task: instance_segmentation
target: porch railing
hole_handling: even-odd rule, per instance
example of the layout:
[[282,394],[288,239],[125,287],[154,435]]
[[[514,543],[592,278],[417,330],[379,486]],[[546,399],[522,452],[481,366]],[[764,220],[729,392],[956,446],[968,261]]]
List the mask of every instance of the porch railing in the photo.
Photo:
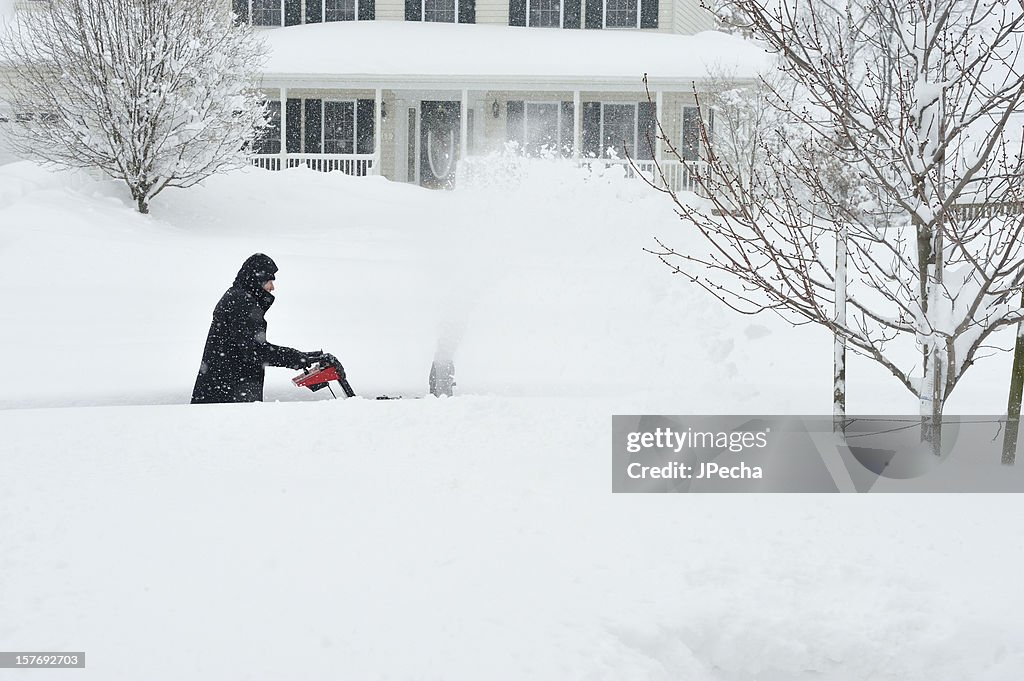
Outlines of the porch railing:
[[278,170],[304,165],[314,170],[324,172],[339,171],[350,175],[361,176],[378,174],[374,154],[257,154],[250,157],[251,165],[267,170]]
[[699,172],[703,167],[703,162],[689,162],[685,165],[677,160],[662,160],[660,164],[665,179],[660,176],[657,166],[653,160],[633,160],[632,167],[627,159],[588,159],[582,163],[590,168],[596,163],[607,167],[614,166],[621,166],[625,168],[626,176],[632,178],[637,176],[637,171],[643,174],[650,182],[656,186],[670,189],[674,192],[687,191],[702,193],[693,171]]
[[969,220],[1002,216],[1015,216],[1024,214],[1024,201],[1010,201],[1008,202],[974,203],[964,203],[953,206],[954,216],[964,220]]

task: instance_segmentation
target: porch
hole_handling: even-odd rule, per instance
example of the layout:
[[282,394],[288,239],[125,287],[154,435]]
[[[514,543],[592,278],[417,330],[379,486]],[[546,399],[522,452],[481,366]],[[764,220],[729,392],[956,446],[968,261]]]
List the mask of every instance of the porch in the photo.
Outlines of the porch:
[[[653,184],[676,191],[694,191],[694,171],[700,168],[696,109],[683,93],[656,90],[650,102],[644,93],[616,90],[512,89],[497,90],[398,88],[353,89],[320,82],[265,92],[271,107],[269,134],[261,140],[250,163],[268,171],[303,166],[322,172],[336,171],[358,176],[381,175],[389,179],[434,188],[452,188],[460,161],[501,150],[512,141],[524,155],[558,156],[586,166],[623,167],[627,177],[644,176]],[[681,139],[682,160],[669,155],[655,133],[660,111],[661,124],[671,138]]]

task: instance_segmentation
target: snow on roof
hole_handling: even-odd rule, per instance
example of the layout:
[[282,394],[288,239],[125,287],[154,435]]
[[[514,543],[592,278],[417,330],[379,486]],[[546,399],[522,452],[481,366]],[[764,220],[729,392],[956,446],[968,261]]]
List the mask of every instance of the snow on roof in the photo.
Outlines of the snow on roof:
[[718,32],[683,35],[632,30],[576,30],[401,21],[358,21],[309,24],[261,31],[271,51],[264,72],[267,86],[286,86],[297,81],[309,83],[344,79],[346,83],[384,86],[404,82],[504,85],[515,83],[541,86],[575,83],[591,90],[606,85],[629,83],[631,87],[642,87],[641,79],[646,72],[650,81],[683,86],[708,77],[709,67],[742,78],[753,78],[770,64],[765,50],[756,43]]

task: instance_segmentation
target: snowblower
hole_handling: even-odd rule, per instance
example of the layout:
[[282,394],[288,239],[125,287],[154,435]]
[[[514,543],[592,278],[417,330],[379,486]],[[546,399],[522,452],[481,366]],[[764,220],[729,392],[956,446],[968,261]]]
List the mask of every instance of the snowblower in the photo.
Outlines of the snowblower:
[[346,397],[354,397],[355,393],[349,384],[343,367],[339,364],[332,364],[323,366],[319,363],[315,363],[302,371],[302,373],[291,380],[298,387],[305,387],[315,392],[327,386],[333,397],[338,398],[330,386],[329,381],[337,381],[341,387]]

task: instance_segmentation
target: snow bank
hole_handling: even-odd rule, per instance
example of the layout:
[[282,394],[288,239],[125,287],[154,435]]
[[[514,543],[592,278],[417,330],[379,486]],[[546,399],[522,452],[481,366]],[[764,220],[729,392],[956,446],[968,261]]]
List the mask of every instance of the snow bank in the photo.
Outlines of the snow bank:
[[[709,297],[687,286],[642,250],[656,233],[685,237],[687,231],[664,200],[615,170],[593,175],[556,162],[538,162],[525,169],[497,156],[479,166],[475,184],[452,192],[434,192],[377,178],[357,178],[298,169],[277,173],[252,170],[211,178],[202,188],[160,196],[151,219],[136,215],[119,184],[42,171],[28,162],[4,167],[0,189],[0,244],[6,264],[0,277],[8,301],[0,310],[0,324],[19,331],[0,338],[1,356],[19,359],[0,363],[0,405],[187,403],[213,306],[246,256],[262,250],[279,263],[277,302],[268,316],[271,340],[305,349],[326,348],[343,359],[360,394],[422,394],[440,337],[456,336],[459,393],[556,395],[661,393],[672,397],[669,411],[755,409],[772,390],[773,405],[802,410],[828,404],[827,364],[794,387],[783,387],[806,365],[775,356],[773,342],[796,343],[809,336],[771,323],[724,316]],[[288,370],[270,369],[267,382],[269,399],[323,399],[290,386]],[[817,361],[828,362],[827,343]]]
[[0,645],[9,650],[85,650],[88,666],[74,675],[83,681],[359,678],[363,679],[689,681],[1017,681],[1024,666],[1024,638],[1018,626],[1024,591],[1000,579],[979,578],[978,565],[997,555],[1006,566],[1024,561],[1022,529],[1003,521],[1020,507],[1016,496],[893,495],[872,497],[611,495],[608,469],[609,418],[620,400],[471,398],[385,402],[358,400],[307,404],[94,408],[0,412],[5,474],[0,479],[0,516],[10,519],[0,531]]
[[[611,413],[814,412],[830,409],[829,339],[764,318],[733,317],[641,251],[655,233],[689,248],[699,244],[660,197],[610,171],[592,173],[553,162],[492,158],[481,161],[454,192],[433,192],[384,180],[294,169],[279,174],[252,170],[211,178],[203,187],[162,195],[150,217],[138,216],[120,185],[22,163],[0,167],[0,329],[0,519],[0,649],[87,651],[82,680],[346,678],[367,679],[689,681],[1016,681],[1024,664],[1024,641],[1017,625],[1024,592],[978,576],[977,565],[995,555],[1010,566],[1024,559],[1021,529],[1003,522],[1016,511],[1016,497],[944,496],[841,497],[612,495],[608,466]],[[271,340],[308,349],[322,346],[343,358],[358,392],[422,394],[439,337],[456,335],[457,399],[339,400],[291,388],[288,369],[268,371],[268,398],[319,402],[186,407],[212,309],[242,260],[256,250],[270,253],[279,263],[277,302],[268,316]],[[901,393],[890,379],[850,369],[851,393],[873,408],[899,408]],[[970,407],[985,411],[1003,399],[985,373]],[[35,405],[133,405],[41,410]]]

